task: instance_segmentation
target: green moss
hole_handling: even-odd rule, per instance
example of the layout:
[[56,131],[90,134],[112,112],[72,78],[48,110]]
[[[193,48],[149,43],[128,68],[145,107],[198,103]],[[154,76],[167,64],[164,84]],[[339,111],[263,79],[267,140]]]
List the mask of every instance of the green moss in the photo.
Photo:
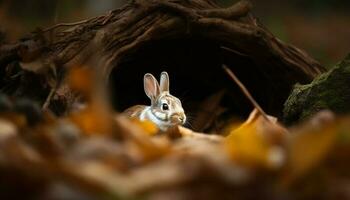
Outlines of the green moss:
[[321,75],[314,80],[310,84],[304,85],[297,84],[294,88],[291,94],[285,103],[284,108],[284,119],[285,123],[290,124],[302,120],[311,116],[317,112],[324,109],[329,109],[337,113],[350,113],[350,54],[347,58],[329,71]]

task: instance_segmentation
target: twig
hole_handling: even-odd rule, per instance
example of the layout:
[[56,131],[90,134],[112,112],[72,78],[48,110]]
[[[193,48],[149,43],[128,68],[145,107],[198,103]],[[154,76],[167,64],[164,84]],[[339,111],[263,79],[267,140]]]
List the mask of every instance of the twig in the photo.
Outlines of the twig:
[[45,101],[42,107],[43,110],[49,109],[48,108],[51,102],[52,98],[56,92],[57,91],[57,87],[56,86],[52,88],[51,88],[50,92]]
[[240,56],[247,57],[249,57],[249,55],[245,54],[233,49],[227,47],[221,46],[221,49],[225,50],[232,53],[236,54]]
[[59,85],[58,75],[57,72],[56,65],[50,65],[50,69],[52,70],[52,75],[54,79],[54,85],[51,89],[42,107],[43,111],[44,110],[48,109],[49,106],[53,97],[56,93]]
[[270,120],[265,112],[255,100],[247,89],[244,85],[230,69],[225,65],[223,65],[223,68],[226,72],[239,87],[241,90],[249,100],[252,104],[258,111],[266,120],[270,121]]

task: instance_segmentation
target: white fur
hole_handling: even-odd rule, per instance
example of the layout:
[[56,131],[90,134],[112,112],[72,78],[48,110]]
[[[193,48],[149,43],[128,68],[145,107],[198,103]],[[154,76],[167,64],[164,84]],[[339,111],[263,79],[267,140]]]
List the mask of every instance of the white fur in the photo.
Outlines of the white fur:
[[168,123],[161,120],[160,120],[155,116],[154,115],[151,110],[151,106],[147,106],[142,112],[140,115],[139,119],[142,121],[148,120],[151,121],[157,125],[160,129],[160,130],[165,131],[166,131],[169,126],[169,124]]

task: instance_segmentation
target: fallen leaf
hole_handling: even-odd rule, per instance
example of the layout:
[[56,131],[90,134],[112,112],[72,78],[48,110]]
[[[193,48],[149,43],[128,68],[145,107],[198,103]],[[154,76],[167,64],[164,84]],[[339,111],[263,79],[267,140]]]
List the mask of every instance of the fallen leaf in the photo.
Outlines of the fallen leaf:
[[130,152],[133,152],[133,155],[137,157],[141,162],[145,162],[153,160],[158,159],[163,156],[169,154],[171,151],[171,147],[169,141],[164,137],[158,138],[154,138],[149,135],[143,128],[139,126],[135,126],[134,122],[133,122],[128,118],[122,115],[118,115],[114,117],[115,123],[115,127],[118,131],[125,139]]
[[337,135],[336,126],[333,114],[328,111],[323,111],[314,116],[311,120],[300,127],[298,127],[291,131],[291,135],[287,146],[288,152],[288,160],[285,173],[284,180],[283,180],[287,185],[299,177],[300,177],[309,171],[314,167],[320,163],[328,154],[336,142]]
[[283,127],[279,125],[274,117],[270,116],[266,119],[255,109],[250,115],[246,122],[236,129],[231,130],[230,134],[225,138],[224,144],[226,148],[232,159],[243,164],[254,168],[255,167],[278,168],[284,163],[285,159],[285,153],[282,148],[285,138],[287,131]]
[[156,135],[159,131],[159,130],[156,124],[151,121],[147,120],[142,121],[135,118],[132,118],[131,121],[144,130],[144,132],[151,136]]
[[91,104],[77,112],[71,114],[68,118],[81,129],[83,133],[87,135],[100,134],[108,134],[112,133],[113,125],[113,120],[112,113],[110,113],[110,111],[105,109],[104,106],[100,106],[97,104]]

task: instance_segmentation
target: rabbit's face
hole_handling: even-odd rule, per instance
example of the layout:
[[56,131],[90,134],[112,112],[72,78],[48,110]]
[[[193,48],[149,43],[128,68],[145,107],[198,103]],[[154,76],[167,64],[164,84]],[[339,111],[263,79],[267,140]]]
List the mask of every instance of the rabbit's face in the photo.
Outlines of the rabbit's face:
[[156,101],[151,107],[152,113],[160,120],[165,124],[168,126],[180,125],[185,123],[186,121],[186,116],[182,107],[181,101],[177,98],[173,96],[166,92],[163,92]]

